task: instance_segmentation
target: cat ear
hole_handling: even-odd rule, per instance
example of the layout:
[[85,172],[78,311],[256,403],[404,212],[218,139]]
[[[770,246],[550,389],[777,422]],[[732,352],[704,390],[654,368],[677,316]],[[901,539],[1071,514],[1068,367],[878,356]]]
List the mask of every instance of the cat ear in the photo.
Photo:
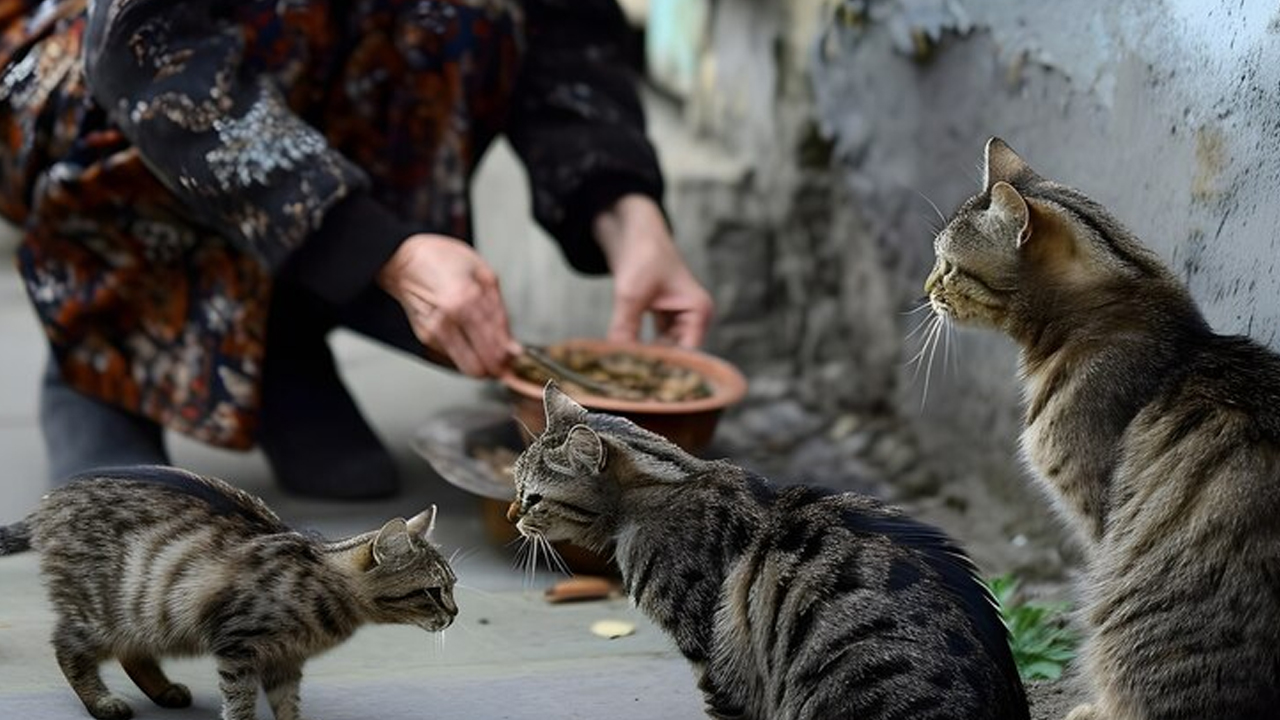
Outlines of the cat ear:
[[559,388],[554,381],[548,381],[544,389],[543,398],[547,428],[560,427],[584,421],[587,415],[587,410],[577,403]]
[[983,186],[984,190],[990,190],[998,182],[1011,182],[1016,178],[1025,174],[1035,175],[1034,171],[1030,167],[1010,146],[998,137],[992,137],[987,142],[984,154],[984,165]]
[[1006,182],[1001,181],[994,184],[990,191],[991,195],[990,212],[998,215],[1019,228],[1017,246],[1022,247],[1027,241],[1031,234],[1030,211],[1026,201],[1016,189]]
[[544,463],[551,469],[566,475],[593,475],[603,470],[607,459],[604,443],[597,433],[586,425],[578,424],[570,429],[563,444],[543,452]]
[[386,522],[373,541],[372,546],[373,559],[376,565],[393,564],[398,560],[412,554],[413,548],[408,527],[406,521],[400,517]]
[[431,533],[433,532],[437,513],[437,507],[433,504],[427,509],[407,521],[406,525],[407,529],[411,536],[425,543],[429,542]]
[[594,474],[604,470],[607,457],[605,445],[599,435],[589,427],[583,424],[578,424],[571,428],[564,446],[566,457],[577,468]]

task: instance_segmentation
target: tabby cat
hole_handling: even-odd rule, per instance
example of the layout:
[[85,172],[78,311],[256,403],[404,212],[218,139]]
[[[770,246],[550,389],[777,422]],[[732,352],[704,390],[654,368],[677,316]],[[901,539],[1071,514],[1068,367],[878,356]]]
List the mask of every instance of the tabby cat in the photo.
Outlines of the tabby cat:
[[1083,658],[1095,700],[1072,711],[1070,720],[1257,720],[1280,717],[1280,357],[1247,338],[1214,334],[1177,278],[1106,210],[1077,191],[1040,177],[1002,141],[993,138],[986,147],[984,191],[963,204],[936,239],[937,262],[926,286],[935,312],[959,322],[998,328],[1018,342],[1026,405],[1023,447],[1026,458],[1086,547],[1089,568],[1081,615],[1090,634]]
[[157,661],[162,656],[212,653],[217,660],[225,720],[253,720],[258,686],[262,685],[277,720],[298,719],[299,687],[304,660],[345,640],[363,623],[405,623],[436,632],[449,626],[458,611],[452,593],[456,576],[428,539],[434,522],[434,507],[407,521],[392,519],[379,530],[331,543],[293,531],[257,498],[221,482],[173,468],[145,466],[94,471],[49,494],[25,521],[0,529],[0,555],[33,548],[40,553],[42,570],[58,618],[52,640],[61,670],[92,716],[101,720],[130,718],[132,709],[103,685],[97,665],[114,656],[141,690],[161,707],[185,707],[191,703],[190,691],[166,678]]
[[600,550],[612,548],[628,593],[640,609],[666,630],[699,673],[710,717],[749,720],[1008,720],[1028,718],[1027,705],[1000,618],[965,553],[941,533],[867,497],[800,486],[781,488],[726,462],[701,460],[623,418],[588,412],[550,383],[544,393],[547,429],[517,459],[514,471],[518,497],[508,514],[524,536],[567,541]]

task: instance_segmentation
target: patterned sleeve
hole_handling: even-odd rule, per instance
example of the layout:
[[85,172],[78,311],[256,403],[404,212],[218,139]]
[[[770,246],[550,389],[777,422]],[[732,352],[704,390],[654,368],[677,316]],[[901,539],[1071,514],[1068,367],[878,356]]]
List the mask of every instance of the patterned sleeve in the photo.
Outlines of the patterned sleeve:
[[633,78],[625,63],[626,21],[615,0],[530,0],[526,5],[529,49],[518,85],[507,135],[529,171],[536,220],[559,241],[569,262],[581,272],[598,273],[608,270],[603,254],[592,236],[594,217],[624,195],[638,192],[661,202],[663,182],[656,155],[645,134],[645,119]]
[[90,3],[85,53],[85,72],[92,95],[138,150],[150,169],[184,204],[198,221],[211,227],[274,269],[320,227],[327,210],[369,183],[363,172],[330,147],[325,138],[291,111],[279,90],[270,80],[240,71],[245,51],[245,36],[228,14],[229,0],[98,0]]

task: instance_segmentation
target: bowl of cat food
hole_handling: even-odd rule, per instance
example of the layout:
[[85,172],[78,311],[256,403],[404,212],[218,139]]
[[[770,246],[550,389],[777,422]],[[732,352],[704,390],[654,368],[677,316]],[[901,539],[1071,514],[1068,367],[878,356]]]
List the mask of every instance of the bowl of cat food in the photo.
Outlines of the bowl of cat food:
[[662,436],[690,452],[698,452],[709,444],[722,411],[742,399],[748,386],[744,377],[732,364],[706,353],[677,347],[592,339],[574,339],[543,348],[528,348],[501,380],[510,392],[516,417],[535,433],[543,431],[545,416],[541,396],[548,380],[555,380],[560,388],[588,410],[621,415]]
[[[488,537],[497,544],[507,544],[518,535],[505,517],[514,495],[512,464],[524,445],[520,423],[537,435],[546,425],[541,393],[550,378],[587,409],[621,415],[695,453],[707,447],[723,410],[741,400],[746,390],[746,379],[732,364],[704,353],[672,347],[594,340],[571,340],[549,347],[526,350],[529,356],[518,360],[502,381],[509,392],[511,406],[460,408],[440,414],[418,430],[413,447],[445,480],[481,498],[481,515]],[[606,557],[569,545],[555,545],[573,572],[607,576],[616,572]]]

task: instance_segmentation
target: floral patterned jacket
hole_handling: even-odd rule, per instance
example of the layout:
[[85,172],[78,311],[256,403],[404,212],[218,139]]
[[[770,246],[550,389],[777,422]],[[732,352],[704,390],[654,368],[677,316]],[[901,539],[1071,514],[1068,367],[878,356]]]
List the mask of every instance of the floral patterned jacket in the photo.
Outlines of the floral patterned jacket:
[[413,231],[441,232],[470,240],[469,181],[478,161],[496,135],[505,134],[529,170],[536,218],[560,242],[570,263],[588,273],[607,269],[589,231],[595,215],[625,193],[639,192],[661,199],[662,181],[624,58],[625,21],[612,0],[0,0],[0,213],[25,230],[17,262],[62,374],[73,387],[211,443],[244,449],[254,442],[271,278],[287,271],[336,306],[363,290],[402,239]]

